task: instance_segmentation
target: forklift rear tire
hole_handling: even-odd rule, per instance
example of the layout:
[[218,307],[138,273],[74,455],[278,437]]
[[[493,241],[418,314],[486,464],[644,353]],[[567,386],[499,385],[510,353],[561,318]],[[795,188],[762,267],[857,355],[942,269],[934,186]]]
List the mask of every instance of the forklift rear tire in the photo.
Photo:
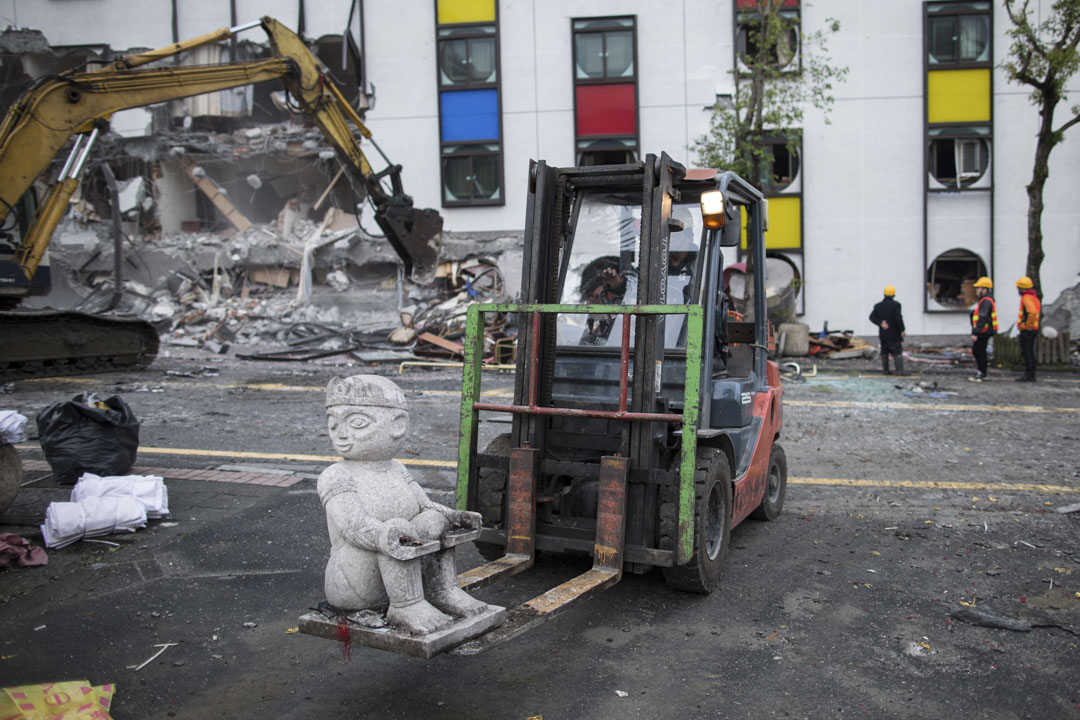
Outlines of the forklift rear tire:
[[713,449],[707,449],[699,453],[695,484],[694,541],[693,554],[687,564],[663,569],[665,580],[670,587],[687,592],[711,593],[718,584],[728,549],[731,523],[732,499],[732,487],[730,469],[723,452]]
[[[491,468],[481,468],[478,472],[477,510],[482,514],[484,527],[502,528],[508,483],[508,471]],[[483,454],[509,457],[511,445],[511,434],[506,433],[496,436],[487,446]],[[478,553],[486,560],[491,561],[505,556],[505,546],[477,541],[474,544]]]
[[774,442],[771,453],[765,491],[761,504],[751,513],[751,517],[759,520],[770,521],[776,519],[781,513],[786,493],[787,475],[786,455],[780,443]]

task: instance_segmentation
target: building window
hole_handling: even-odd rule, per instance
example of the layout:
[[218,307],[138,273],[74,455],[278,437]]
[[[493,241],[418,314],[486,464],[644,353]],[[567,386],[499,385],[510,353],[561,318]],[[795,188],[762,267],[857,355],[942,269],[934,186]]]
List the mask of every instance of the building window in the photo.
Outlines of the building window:
[[489,85],[497,81],[497,74],[495,26],[488,25],[460,28],[440,28],[438,48],[441,86]]
[[927,42],[928,62],[930,66],[985,64],[990,62],[990,2],[985,0],[970,2],[928,3],[927,8]]
[[961,189],[977,184],[984,176],[989,166],[990,156],[990,143],[986,137],[931,137],[929,165],[932,178],[947,189]]
[[622,140],[591,140],[579,141],[577,151],[577,166],[629,164],[636,162],[636,146],[633,141]]
[[443,204],[479,201],[501,200],[501,158],[498,144],[465,144],[454,146],[443,146],[442,174],[444,183]]
[[937,256],[930,264],[927,270],[927,286],[931,299],[948,308],[959,309],[970,307],[976,300],[974,283],[978,278],[988,274],[986,264],[974,253],[965,249],[951,249]]
[[638,116],[636,62],[636,26],[634,17],[578,18],[572,21],[575,106],[576,160],[577,165],[620,164],[636,162],[638,155]]
[[630,18],[615,18],[611,19],[586,20],[575,21],[574,27],[575,79],[600,79],[631,78],[635,76],[634,49],[634,20]]
[[771,192],[778,193],[788,188],[798,178],[800,163],[798,144],[791,143],[785,138],[768,138],[766,142],[767,155],[763,164],[761,182],[767,193]]
[[436,29],[440,122],[442,201],[443,207],[504,204],[499,67],[499,35],[495,0],[436,0]]
[[[797,70],[799,66],[799,55],[800,21],[799,0],[782,0],[778,16],[780,23],[780,36],[766,51],[769,62],[774,68]],[[757,57],[762,48],[761,18],[757,4],[768,0],[737,0],[735,7],[736,55],[741,69],[746,70],[749,65],[746,58]]]

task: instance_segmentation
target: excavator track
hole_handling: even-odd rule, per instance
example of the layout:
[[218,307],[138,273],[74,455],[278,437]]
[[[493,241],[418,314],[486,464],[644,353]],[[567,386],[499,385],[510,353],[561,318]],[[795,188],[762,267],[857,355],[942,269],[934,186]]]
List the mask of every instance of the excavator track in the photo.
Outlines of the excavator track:
[[71,312],[41,311],[0,311],[0,380],[6,382],[15,379],[75,375],[147,367],[158,353],[159,339],[154,327],[146,321]]

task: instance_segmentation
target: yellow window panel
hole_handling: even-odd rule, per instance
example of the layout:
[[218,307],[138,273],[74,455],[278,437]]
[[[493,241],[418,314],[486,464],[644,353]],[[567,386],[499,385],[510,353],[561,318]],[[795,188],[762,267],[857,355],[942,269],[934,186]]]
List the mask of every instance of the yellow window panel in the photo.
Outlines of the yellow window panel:
[[801,196],[784,196],[782,197],[772,197],[768,199],[768,208],[769,228],[765,233],[765,244],[767,249],[796,249],[801,248]]
[[[801,235],[801,196],[779,196],[768,198],[768,221],[769,229],[765,231],[765,243],[766,249],[798,249],[802,248]],[[742,249],[746,250],[747,224],[747,216],[745,208],[741,208]]]
[[927,85],[928,123],[963,122],[989,122],[991,118],[991,69],[938,70],[928,72]]
[[468,23],[481,22],[495,22],[495,0],[437,0],[437,23],[442,24]]

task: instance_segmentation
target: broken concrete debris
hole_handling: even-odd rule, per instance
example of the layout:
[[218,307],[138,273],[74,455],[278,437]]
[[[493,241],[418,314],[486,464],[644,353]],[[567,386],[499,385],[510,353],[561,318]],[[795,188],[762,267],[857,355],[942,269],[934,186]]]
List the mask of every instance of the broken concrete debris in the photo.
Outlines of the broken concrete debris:
[[1076,631],[1064,625],[1052,622],[1046,622],[1039,620],[1031,621],[1018,619],[992,609],[982,605],[975,605],[950,612],[950,617],[973,625],[1022,632],[1030,632],[1036,628],[1057,628],[1073,635],[1077,635]]
[[[272,225],[254,224],[242,231],[231,228],[219,233],[180,233],[155,237],[130,236],[126,245],[124,294],[119,311],[149,319],[163,335],[164,344],[198,346],[219,354],[237,347],[286,343],[295,354],[297,344],[304,345],[306,360],[315,341],[320,349],[348,353],[363,345],[408,350],[416,340],[416,327],[443,337],[463,334],[465,313],[470,302],[508,300],[502,273],[494,257],[472,257],[444,262],[432,287],[415,286],[403,277],[396,255],[384,240],[368,235],[352,215],[330,208],[318,224],[301,216],[293,218],[288,236]],[[91,311],[112,293],[112,249],[98,233],[106,231],[102,224],[67,218],[59,230],[52,261],[56,278],[68,277],[67,287],[57,291],[71,294],[74,304]],[[492,345],[504,337],[505,318],[491,318]],[[431,346],[419,350],[430,354],[439,348]],[[305,331],[318,325],[318,333]]]

